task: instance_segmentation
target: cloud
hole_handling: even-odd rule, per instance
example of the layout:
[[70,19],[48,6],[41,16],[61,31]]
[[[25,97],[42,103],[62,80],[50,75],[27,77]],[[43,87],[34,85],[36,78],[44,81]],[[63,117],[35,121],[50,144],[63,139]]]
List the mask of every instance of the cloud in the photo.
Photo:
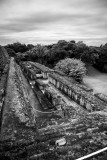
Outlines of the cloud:
[[0,43],[3,44],[10,43],[19,40],[17,41],[28,43],[37,43],[39,40],[39,43],[46,42],[44,43],[54,42],[60,39],[64,39],[69,40],[74,38],[76,40],[83,40],[89,44],[91,44],[95,45],[99,44],[99,39],[101,39],[103,43],[106,43],[107,39],[107,29],[106,31],[107,25],[107,1],[105,0],[69,0],[38,0],[2,0],[0,3]]

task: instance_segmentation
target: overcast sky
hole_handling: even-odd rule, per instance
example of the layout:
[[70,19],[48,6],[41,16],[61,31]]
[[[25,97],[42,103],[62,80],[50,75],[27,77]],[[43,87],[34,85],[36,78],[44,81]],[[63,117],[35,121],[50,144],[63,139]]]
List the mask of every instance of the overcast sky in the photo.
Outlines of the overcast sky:
[[0,44],[3,45],[9,43],[17,42],[18,41],[22,43],[30,43],[35,44],[39,43],[46,44],[57,42],[59,40],[74,40],[79,41],[81,40],[89,45],[98,45],[107,43],[107,0],[0,0]]

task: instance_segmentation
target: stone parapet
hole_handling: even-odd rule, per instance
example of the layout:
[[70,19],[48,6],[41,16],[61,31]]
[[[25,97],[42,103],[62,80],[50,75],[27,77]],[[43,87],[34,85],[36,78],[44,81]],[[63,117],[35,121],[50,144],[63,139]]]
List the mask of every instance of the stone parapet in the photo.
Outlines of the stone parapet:
[[57,88],[63,92],[76,102],[78,103],[82,106],[89,111],[102,110],[103,110],[105,106],[103,102],[93,95],[93,93],[89,92],[86,91],[79,87],[79,85],[75,85],[75,83],[72,83],[70,82],[66,79],[58,74],[55,73],[51,74],[50,72],[49,77],[49,79],[50,83],[51,83]]
[[96,93],[95,96],[105,103],[107,106],[107,96],[101,93]]

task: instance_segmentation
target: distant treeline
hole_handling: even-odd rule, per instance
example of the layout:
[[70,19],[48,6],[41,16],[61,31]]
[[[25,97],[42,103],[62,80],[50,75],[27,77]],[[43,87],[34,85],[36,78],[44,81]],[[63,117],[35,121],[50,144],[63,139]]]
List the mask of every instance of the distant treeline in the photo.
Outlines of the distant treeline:
[[99,46],[101,47],[92,46],[88,46],[84,43],[82,41],[76,42],[73,40],[68,42],[64,40],[61,40],[56,43],[57,44],[43,45],[39,44],[35,45],[29,44],[28,45],[19,43],[19,42],[11,44],[6,45],[5,48],[6,48],[9,55],[10,56],[14,56],[18,61],[22,60],[23,61],[28,61],[28,60],[41,63],[42,64],[46,65],[52,68],[53,67],[57,64],[59,60],[67,58],[74,58],[82,60],[86,65],[91,64],[89,65],[93,65],[103,72],[107,72],[107,43],[104,45]]

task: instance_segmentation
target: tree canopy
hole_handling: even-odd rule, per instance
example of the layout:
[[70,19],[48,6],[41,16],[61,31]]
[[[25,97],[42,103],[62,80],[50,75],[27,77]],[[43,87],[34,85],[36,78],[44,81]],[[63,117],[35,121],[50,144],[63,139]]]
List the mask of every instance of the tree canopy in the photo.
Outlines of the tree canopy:
[[23,53],[34,47],[35,46],[31,44],[25,45],[27,44],[21,44],[20,42],[16,42],[16,43],[6,45],[5,47],[9,49],[9,48],[13,50],[15,53],[19,52]]
[[55,69],[63,72],[67,75],[74,78],[76,80],[80,82],[81,82],[83,77],[86,73],[86,68],[84,63],[80,60],[79,60],[72,58],[73,59],[69,58],[67,58],[65,59],[60,61],[56,64]]
[[[107,73],[107,69],[104,69],[107,64],[107,44],[103,45],[102,45],[99,47],[93,46],[89,46],[84,43],[81,41],[75,42],[77,41],[71,40],[72,41],[59,40],[58,42],[54,44],[44,45],[38,44],[34,46],[35,45],[29,44],[22,44],[18,42],[11,44],[6,45],[5,47],[7,50],[10,56],[14,56],[18,57],[18,59],[22,60],[27,61],[27,60],[34,61],[41,63],[48,66],[52,68],[61,60],[65,59],[66,58],[75,58],[82,61],[83,62],[87,65],[93,65],[95,66],[102,71],[106,71]],[[16,53],[18,53],[17,56],[16,55]]]
[[36,45],[36,46],[29,51],[29,54],[33,55],[32,56],[36,58],[39,63],[42,63],[46,61],[46,59],[45,59],[48,53],[48,49],[46,47],[39,44]]

